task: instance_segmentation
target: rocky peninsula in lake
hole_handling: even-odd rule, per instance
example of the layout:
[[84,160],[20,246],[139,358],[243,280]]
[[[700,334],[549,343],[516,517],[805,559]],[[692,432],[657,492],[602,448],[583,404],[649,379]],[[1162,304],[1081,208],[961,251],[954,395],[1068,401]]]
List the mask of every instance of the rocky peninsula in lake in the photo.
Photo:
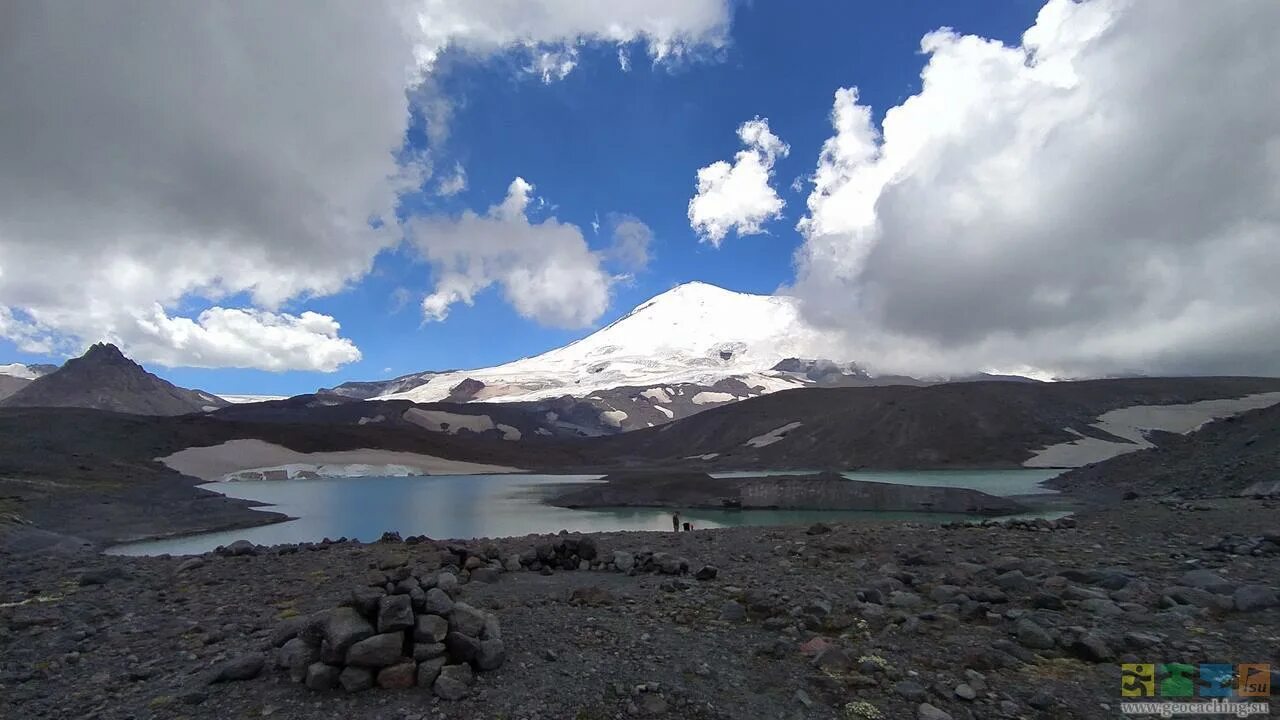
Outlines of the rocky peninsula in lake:
[[1026,506],[1013,500],[966,488],[923,486],[853,480],[832,472],[810,474],[716,477],[700,472],[678,471],[627,471],[606,475],[600,483],[576,486],[549,499],[550,504],[570,508],[642,507],[726,509],[853,510],[859,511],[930,512],[987,515],[1012,514],[1027,510]]

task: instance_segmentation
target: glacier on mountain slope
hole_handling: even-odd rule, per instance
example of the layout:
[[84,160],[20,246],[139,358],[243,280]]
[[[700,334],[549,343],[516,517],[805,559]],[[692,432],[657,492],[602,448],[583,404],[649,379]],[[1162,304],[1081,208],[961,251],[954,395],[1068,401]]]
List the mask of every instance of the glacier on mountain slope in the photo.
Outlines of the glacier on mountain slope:
[[786,358],[827,357],[823,334],[802,319],[796,298],[738,293],[697,281],[680,285],[647,301],[617,321],[580,340],[542,354],[494,367],[438,374],[412,389],[381,395],[376,399],[405,399],[423,403],[445,400],[456,385],[469,378],[485,384],[473,399],[494,402],[534,401],[566,395],[585,397],[594,392],[622,386],[649,387],[682,383],[709,385],[733,376],[764,393],[810,384],[789,373],[771,370]]

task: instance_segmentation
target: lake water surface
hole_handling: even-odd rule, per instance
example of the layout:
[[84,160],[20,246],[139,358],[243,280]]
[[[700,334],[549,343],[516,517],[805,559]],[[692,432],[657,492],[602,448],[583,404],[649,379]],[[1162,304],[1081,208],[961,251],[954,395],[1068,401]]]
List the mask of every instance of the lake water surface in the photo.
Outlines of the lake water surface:
[[[267,503],[267,508],[298,519],[264,526],[116,546],[107,552],[127,555],[192,554],[205,552],[242,538],[263,545],[305,542],[344,537],[373,542],[385,531],[442,538],[466,539],[567,531],[596,532],[627,530],[671,531],[671,510],[631,508],[576,510],[547,505],[542,500],[565,483],[596,481],[597,475],[472,475],[464,476],[374,477],[338,477],[298,480],[211,483],[201,486],[231,497]],[[680,510],[683,521],[691,522],[696,529],[746,525],[779,525],[900,519],[939,522],[964,517],[937,513],[893,513],[856,511],[692,510]],[[895,483],[968,487],[1000,495],[1032,495],[1050,493],[1038,485],[1059,472],[1050,470],[1000,470],[992,471],[858,472],[845,474],[851,478]],[[1048,506],[1037,508],[1037,515],[1055,516],[1063,512]]]

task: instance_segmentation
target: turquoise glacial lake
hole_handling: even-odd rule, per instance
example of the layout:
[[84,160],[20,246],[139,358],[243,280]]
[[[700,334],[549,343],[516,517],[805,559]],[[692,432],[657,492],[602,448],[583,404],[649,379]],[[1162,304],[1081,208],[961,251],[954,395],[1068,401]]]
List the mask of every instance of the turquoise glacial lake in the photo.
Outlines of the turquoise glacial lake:
[[[552,532],[671,531],[671,510],[638,508],[568,509],[547,505],[544,500],[566,483],[595,482],[599,475],[504,475],[385,477],[331,477],[302,480],[226,482],[205,484],[201,487],[232,497],[265,503],[263,509],[283,513],[296,519],[257,527],[118,545],[107,552],[124,555],[199,554],[242,538],[261,545],[307,542],[344,537],[373,542],[386,531],[444,539],[503,537]],[[1054,493],[1039,484],[1058,474],[1059,470],[1019,469],[986,471],[861,471],[846,473],[846,477],[869,481],[971,488],[1002,496],[1020,496],[1035,509],[1034,516],[1054,517],[1065,513],[1053,503]],[[686,510],[680,510],[681,518],[699,529],[733,526],[801,525],[816,522],[859,522],[889,520],[940,522],[964,517],[939,513],[797,510]]]

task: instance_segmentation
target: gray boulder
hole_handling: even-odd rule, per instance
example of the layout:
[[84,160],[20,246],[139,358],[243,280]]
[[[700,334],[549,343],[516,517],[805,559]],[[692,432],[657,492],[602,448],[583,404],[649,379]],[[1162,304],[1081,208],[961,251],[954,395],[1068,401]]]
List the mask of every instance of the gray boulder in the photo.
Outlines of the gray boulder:
[[373,626],[354,609],[349,607],[339,607],[330,612],[324,624],[323,637],[330,649],[337,655],[343,655],[347,649],[357,642],[375,635]]
[[457,632],[450,632],[446,638],[445,644],[448,649],[450,656],[456,660],[464,662],[473,662],[480,653],[481,641],[474,637]]
[[500,667],[505,661],[505,647],[502,640],[498,639],[481,640],[479,651],[474,659],[475,664],[477,669],[484,671],[494,670]]
[[466,697],[474,680],[474,675],[470,666],[465,664],[443,665],[433,685],[435,694],[445,700],[456,700]]
[[1183,574],[1179,580],[1179,585],[1205,590],[1216,594],[1231,595],[1235,590],[1236,586],[1211,570],[1201,568],[1189,571]]
[[472,570],[470,578],[472,582],[495,583],[499,581],[499,574],[497,570],[489,567],[483,567]]
[[453,610],[454,602],[450,596],[444,591],[439,588],[432,588],[427,591],[424,606],[425,613],[441,616],[447,616]]
[[386,689],[406,689],[411,688],[415,685],[417,676],[417,667],[415,662],[411,660],[404,662],[400,662],[390,666],[382,668],[377,674],[376,683],[379,687]]
[[1280,602],[1275,591],[1266,587],[1255,585],[1245,585],[1238,588],[1232,596],[1233,605],[1235,610],[1241,612],[1249,612],[1276,607]]
[[413,659],[420,662],[440,657],[446,654],[447,648],[445,644],[441,642],[435,643],[416,643],[413,647]]
[[404,635],[401,631],[376,635],[353,644],[346,653],[346,664],[351,665],[369,667],[385,667],[396,663],[402,656],[404,641]]
[[348,666],[340,672],[338,679],[339,685],[347,692],[360,692],[373,687],[375,676],[372,669],[353,666]]
[[447,658],[442,656],[418,662],[417,676],[416,680],[418,687],[431,688],[434,684],[439,675],[441,668],[443,668],[447,662]]
[[316,662],[307,667],[305,678],[305,684],[309,689],[318,691],[332,689],[337,685],[341,671],[339,667]]
[[379,633],[388,633],[413,628],[415,623],[411,597],[407,594],[399,594],[382,597],[379,604],[377,629]]
[[455,597],[459,591],[460,585],[458,578],[454,573],[447,571],[442,571],[437,575],[436,582],[436,587],[448,594],[451,597]]
[[454,604],[448,616],[449,630],[473,637],[480,636],[486,620],[485,613],[465,603],[459,602]]
[[295,638],[285,643],[277,653],[277,666],[288,670],[291,678],[295,682],[301,682],[305,679],[309,666],[319,661],[320,657],[319,647],[308,643],[300,638]]
[[415,641],[422,643],[439,643],[443,641],[448,632],[448,623],[445,618],[437,615],[424,614],[417,617],[414,635]]
[[952,715],[928,703],[922,703],[917,710],[917,716],[918,720],[953,720]]

